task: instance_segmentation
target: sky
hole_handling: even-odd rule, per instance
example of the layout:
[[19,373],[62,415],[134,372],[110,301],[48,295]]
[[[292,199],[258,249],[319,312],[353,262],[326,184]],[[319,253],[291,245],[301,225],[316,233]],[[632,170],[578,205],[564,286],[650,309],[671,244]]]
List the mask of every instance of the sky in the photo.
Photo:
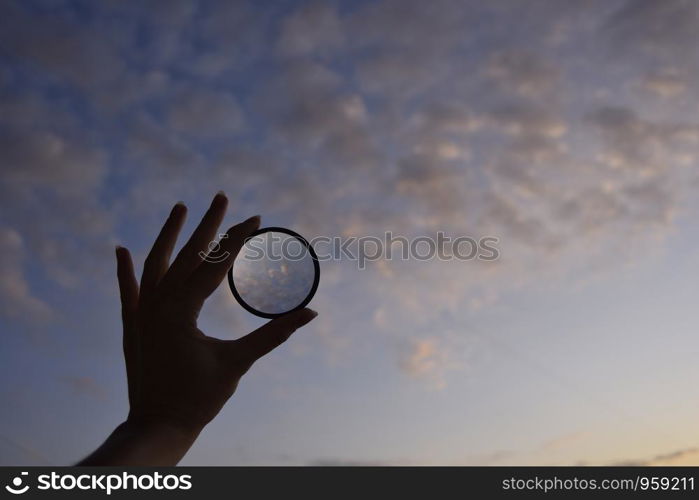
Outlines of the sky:
[[[172,204],[181,200],[189,207],[188,233],[219,189],[229,195],[229,224],[259,213],[264,226],[285,226],[305,236],[381,236],[387,231],[410,238],[437,234],[498,238],[498,260],[376,260],[362,269],[349,259],[322,262],[319,290],[310,305],[320,316],[247,373],[229,404],[205,430],[182,463],[188,465],[416,464],[437,465],[699,464],[699,383],[697,190],[699,186],[699,3],[691,0],[490,1],[396,0],[338,2],[0,1],[0,15],[0,464],[7,465],[71,464],[90,453],[127,414],[127,402],[114,257],[116,243],[129,247],[139,268]],[[211,336],[236,339],[263,322],[236,304],[225,282],[204,308],[199,326]]]

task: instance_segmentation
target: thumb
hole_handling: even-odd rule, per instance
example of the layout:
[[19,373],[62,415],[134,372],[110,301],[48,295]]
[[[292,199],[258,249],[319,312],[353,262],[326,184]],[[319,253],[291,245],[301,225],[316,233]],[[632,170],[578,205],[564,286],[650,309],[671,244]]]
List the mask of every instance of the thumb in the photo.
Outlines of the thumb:
[[265,355],[270,352],[283,343],[299,328],[307,324],[317,316],[317,312],[308,308],[304,308],[284,315],[274,319],[245,336],[231,342],[235,347],[236,354],[252,362],[254,362]]

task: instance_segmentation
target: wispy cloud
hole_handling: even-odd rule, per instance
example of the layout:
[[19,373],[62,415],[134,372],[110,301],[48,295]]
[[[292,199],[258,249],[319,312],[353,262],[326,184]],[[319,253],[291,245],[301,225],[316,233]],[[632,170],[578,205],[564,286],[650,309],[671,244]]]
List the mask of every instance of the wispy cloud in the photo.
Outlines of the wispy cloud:
[[65,376],[60,380],[69,386],[72,390],[81,395],[90,397],[102,401],[107,401],[107,392],[105,388],[93,378],[89,376]]
[[0,227],[0,272],[3,277],[0,286],[1,309],[3,316],[8,316],[14,318],[27,318],[31,321],[40,321],[49,319],[52,314],[51,307],[34,295],[24,274],[24,268],[26,264],[26,251],[21,236],[13,229],[6,227]]
[[623,460],[614,463],[613,465],[649,466],[696,466],[699,462],[699,448],[694,447],[681,449],[666,453],[662,453],[649,458]]

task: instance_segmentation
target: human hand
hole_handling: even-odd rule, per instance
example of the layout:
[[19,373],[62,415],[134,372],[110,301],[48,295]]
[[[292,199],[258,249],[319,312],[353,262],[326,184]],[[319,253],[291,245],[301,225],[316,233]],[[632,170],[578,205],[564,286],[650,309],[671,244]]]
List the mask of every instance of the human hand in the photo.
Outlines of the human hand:
[[[295,330],[311,321],[318,313],[307,308],[295,311],[270,321],[255,331],[235,340],[222,340],[206,336],[197,326],[197,319],[204,302],[222,281],[247,237],[260,226],[258,215],[230,228],[220,243],[220,254],[229,256],[221,261],[210,262],[202,258],[216,235],[226,211],[227,199],[223,193],[218,193],[199,225],[171,264],[170,258],[188,209],[181,203],[175,205],[145,261],[140,286],[136,279],[130,253],[126,248],[116,247],[117,271],[122,306],[123,344],[127,373],[130,410],[127,420],[104,445],[113,448],[123,448],[124,435],[148,435],[158,448],[175,438],[182,443],[172,453],[149,455],[148,449],[132,453],[119,452],[117,459],[111,460],[112,454],[98,451],[82,465],[101,463],[176,463],[191,445],[202,428],[215,417],[236,389],[239,381],[255,361],[283,343]],[[153,439],[153,428],[160,437]]]

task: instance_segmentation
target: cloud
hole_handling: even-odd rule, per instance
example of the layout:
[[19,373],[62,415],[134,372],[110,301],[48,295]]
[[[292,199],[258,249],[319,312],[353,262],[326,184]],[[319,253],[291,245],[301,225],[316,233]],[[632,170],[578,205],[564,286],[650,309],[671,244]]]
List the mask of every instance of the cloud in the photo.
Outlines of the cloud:
[[486,114],[483,119],[497,131],[503,134],[516,137],[541,137],[555,139],[565,135],[567,127],[563,117],[557,116],[542,107],[535,107],[523,105],[511,105],[497,108]]
[[269,121],[271,139],[279,138],[287,145],[295,149],[307,159],[315,154],[320,161],[342,165],[353,169],[368,168],[377,162],[378,151],[369,127],[366,107],[362,96],[348,89],[342,76],[321,64],[303,59],[285,63],[278,76],[257,95],[256,102],[265,113]]
[[445,387],[446,383],[444,375],[449,366],[449,352],[439,340],[435,338],[424,338],[410,341],[407,349],[403,352],[399,362],[400,369],[412,377],[426,381],[436,389],[441,389]]
[[428,4],[417,1],[394,1],[390,0],[367,5],[364,9],[359,9],[346,19],[348,38],[352,40],[353,49],[357,54],[356,64],[358,80],[363,90],[371,94],[377,94],[388,100],[402,100],[419,94],[431,86],[443,82],[457,65],[449,64],[452,54],[463,42],[463,33],[473,25],[473,5],[460,5],[456,2],[438,1]]
[[636,459],[619,461],[611,465],[622,466],[696,466],[699,462],[699,448],[694,447],[681,449],[666,453],[659,454],[649,458],[637,460]]
[[17,319],[26,318],[30,321],[45,321],[52,317],[51,307],[34,295],[24,274],[24,270],[27,250],[20,235],[12,228],[0,226],[0,273],[4,277],[0,283],[0,311],[4,317]]
[[[90,249],[94,250],[109,244],[109,239],[112,228],[112,217],[97,199],[108,174],[108,155],[85,139],[90,133],[82,132],[82,141],[79,137],[79,122],[62,118],[61,110],[53,117],[51,106],[43,99],[23,95],[20,102],[28,103],[28,115],[14,123],[12,115],[0,117],[0,147],[5,152],[0,163],[1,194],[8,203],[2,219],[20,235],[26,257],[33,267],[37,261],[43,265],[43,271],[62,286],[71,288],[83,280],[77,276],[77,269],[94,271],[102,267],[88,258]],[[42,113],[47,115],[46,121],[41,119]]]
[[131,118],[127,147],[127,153],[134,159],[142,162],[144,177],[151,175],[159,176],[165,173],[175,173],[179,176],[188,170],[200,167],[203,159],[202,153],[198,151],[186,142],[181,140],[179,136],[148,113],[140,113]]
[[227,93],[189,89],[178,93],[174,96],[168,110],[168,119],[170,127],[177,132],[207,138],[225,137],[242,130],[245,121],[242,110],[234,97]]
[[699,24],[699,6],[695,2],[680,0],[669,0],[661,2],[650,0],[628,0],[625,5],[610,17],[603,29],[603,33],[608,34],[613,44],[620,50],[630,53],[640,52],[645,55],[659,59],[689,62],[693,61],[693,45],[696,39],[696,29]]
[[281,54],[292,56],[306,55],[314,53],[327,54],[341,49],[346,44],[342,24],[335,9],[331,4],[323,2],[315,2],[300,7],[281,22],[281,32],[278,42],[278,48]]
[[[126,67],[123,57],[119,53],[113,39],[103,31],[93,29],[77,22],[68,10],[51,11],[39,9],[31,12],[27,5],[17,2],[8,2],[3,5],[3,14],[0,23],[1,40],[4,48],[15,56],[40,66],[54,77],[84,89],[88,89],[114,81],[125,71]],[[33,30],[25,30],[28,25],[33,26]]]
[[672,465],[697,465],[699,462],[699,448],[694,447],[678,450],[673,452],[657,455],[646,462],[647,465],[656,465],[660,466],[663,465],[667,466]]
[[563,434],[543,443],[538,451],[545,453],[549,453],[559,451],[573,446],[591,438],[591,433],[587,431],[575,431],[569,433]]
[[107,390],[93,378],[88,376],[67,376],[60,379],[78,394],[83,395],[102,401],[107,401]]
[[696,148],[699,143],[699,126],[691,123],[669,123],[655,122],[641,118],[632,109],[620,107],[605,107],[590,113],[590,121],[602,132],[607,148],[598,158],[610,169],[626,169],[645,177],[651,176],[675,167],[690,164],[695,158]]
[[688,84],[685,77],[678,71],[674,69],[670,69],[660,72],[649,73],[644,79],[642,83],[643,89],[660,97],[665,99],[669,99],[677,97],[683,94],[687,91]]
[[509,51],[499,52],[492,55],[485,68],[485,76],[507,91],[519,94],[525,97],[550,97],[556,86],[556,81],[559,75],[559,70],[551,63],[534,54],[526,52],[513,50]]
[[4,180],[17,190],[40,188],[50,188],[63,196],[71,197],[92,190],[99,186],[106,174],[105,157],[101,151],[83,145],[71,138],[63,136],[53,131],[37,130],[14,130],[0,136],[0,146],[4,153],[2,163]]

